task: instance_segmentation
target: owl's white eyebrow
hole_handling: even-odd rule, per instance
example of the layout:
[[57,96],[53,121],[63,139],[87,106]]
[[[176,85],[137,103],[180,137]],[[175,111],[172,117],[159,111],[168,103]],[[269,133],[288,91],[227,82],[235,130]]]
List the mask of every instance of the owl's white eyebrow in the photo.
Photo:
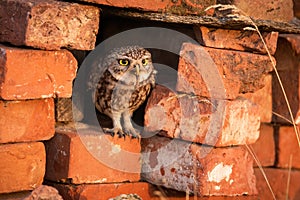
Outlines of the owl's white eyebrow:
[[148,55],[146,55],[141,58],[146,59],[144,58],[149,59],[152,57]]

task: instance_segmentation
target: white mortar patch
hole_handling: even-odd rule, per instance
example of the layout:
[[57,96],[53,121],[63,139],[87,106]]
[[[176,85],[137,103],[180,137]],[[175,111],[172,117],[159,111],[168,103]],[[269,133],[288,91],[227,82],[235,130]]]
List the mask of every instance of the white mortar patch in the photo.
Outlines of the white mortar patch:
[[219,183],[223,180],[225,179],[228,182],[230,178],[230,176],[232,172],[232,165],[224,165],[223,162],[215,166],[213,170],[209,172],[208,173],[208,180],[211,182],[215,182]]

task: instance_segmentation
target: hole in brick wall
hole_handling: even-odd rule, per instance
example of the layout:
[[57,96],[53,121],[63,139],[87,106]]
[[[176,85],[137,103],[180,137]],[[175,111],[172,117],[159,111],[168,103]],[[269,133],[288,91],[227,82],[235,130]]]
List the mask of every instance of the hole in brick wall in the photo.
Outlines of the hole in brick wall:
[[[177,31],[182,33],[195,40],[195,37],[192,25],[174,24],[161,22],[157,22],[145,20],[140,20],[127,18],[123,18],[109,15],[106,14],[104,10],[101,16],[99,33],[98,34],[96,45],[98,45],[110,37],[127,30],[138,28],[147,27],[156,27],[165,28]],[[179,52],[181,48],[181,44],[178,42],[173,42],[178,45],[174,46],[175,50],[177,54],[163,50],[159,49],[146,49],[151,52],[153,64],[155,68],[158,72],[156,76],[156,81],[160,84],[167,85],[170,89],[175,89],[176,85],[177,77],[177,73],[176,73],[179,60]],[[144,123],[144,112],[147,102],[146,100],[134,113],[132,119],[134,123],[142,127]],[[101,127],[112,127],[112,123],[110,119],[97,111],[98,122],[99,120]],[[83,62],[84,58],[88,55],[89,52],[77,51],[72,51],[78,61],[79,65]],[[93,119],[89,119],[86,115],[83,122],[88,123],[95,121]],[[170,73],[169,68],[175,69]]]

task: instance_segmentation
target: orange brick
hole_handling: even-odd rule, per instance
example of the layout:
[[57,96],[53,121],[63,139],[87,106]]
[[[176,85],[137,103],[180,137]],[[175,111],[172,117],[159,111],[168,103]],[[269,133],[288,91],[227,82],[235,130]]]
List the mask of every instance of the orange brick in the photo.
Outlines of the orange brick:
[[73,186],[75,185],[70,185],[54,183],[49,183],[56,188],[63,197],[64,200],[82,199],[101,200],[107,200],[114,197],[118,196],[122,194],[136,194],[146,200],[151,199],[150,188],[150,184],[143,182],[137,182],[133,183],[123,183],[101,184],[85,184],[79,185]]
[[[199,42],[205,46],[224,49],[230,49],[242,51],[256,52],[262,54],[268,54],[261,39],[256,31],[244,30],[236,30],[209,28],[203,26],[195,25],[194,30],[196,37]],[[268,48],[268,49],[273,56],[276,50],[278,34],[277,32],[263,32],[262,34]]]
[[[281,200],[292,199],[297,200],[295,199],[300,199],[300,193],[299,195],[300,187],[299,183],[300,177],[300,171],[294,170],[291,171],[290,178],[289,187],[288,186],[288,180],[289,172],[287,169],[269,168],[264,168],[264,170],[273,192],[274,192],[276,200]],[[261,172],[257,167],[254,171],[256,176],[257,182],[258,195],[262,200],[269,199],[274,199],[271,193],[266,181],[263,176]],[[288,193],[287,192],[287,187],[289,188]]]
[[260,117],[260,121],[263,123],[270,123],[272,120],[272,114],[273,116],[272,109],[272,75],[268,74],[265,78],[265,86],[261,89],[260,89],[253,93],[240,94],[240,96],[248,99],[252,102],[256,104],[259,108]]
[[273,70],[270,60],[268,56],[230,50],[215,49],[189,43],[184,43],[181,48],[178,69],[178,74],[177,91],[188,93],[193,93],[199,96],[216,98],[219,99],[235,99],[241,93],[253,92],[265,86],[264,79],[267,73]]
[[6,193],[19,191],[26,190],[31,190],[37,187],[42,184],[43,179],[45,171],[46,160],[45,149],[43,143],[39,142],[32,143],[26,143],[6,144],[0,145],[0,155],[1,159],[0,166],[1,173],[0,174],[0,193]]
[[212,5],[216,4],[216,0],[209,0],[193,1],[175,0],[177,1],[171,0],[163,0],[165,1],[157,0],[146,0],[142,1],[126,0],[128,1],[121,0],[123,1],[115,0],[108,1],[102,0],[80,0],[82,1],[95,3],[100,4],[117,7],[124,8],[132,8],[141,10],[158,12],[171,13],[184,15],[187,14],[194,14],[203,15],[204,13],[204,9]]
[[231,101],[200,98],[196,98],[188,95],[181,97],[176,97],[176,93],[162,86],[156,86],[149,97],[145,113],[145,127],[147,131],[153,132],[157,132],[161,135],[173,138],[177,138],[198,143],[212,145],[220,147],[225,146],[248,144],[254,143],[259,138],[259,127],[260,125],[258,107],[246,99],[238,99]]
[[[275,163],[275,148],[274,131],[273,126],[266,124],[261,124],[260,131],[260,136],[256,143],[255,143],[251,145],[254,151],[254,152],[258,159],[262,167],[263,166],[273,166]],[[258,163],[254,162],[254,166],[257,166],[257,164]]]
[[70,97],[72,94],[72,82],[76,75],[77,65],[77,61],[70,52],[66,50],[56,51],[49,51],[25,49],[14,48],[0,45],[0,89],[0,98],[7,100],[34,99],[37,98],[47,98],[55,96],[62,97]]
[[33,141],[38,141],[50,139],[54,134],[54,128],[55,124],[54,115],[54,106],[53,99],[43,99],[39,100],[17,101],[0,101],[0,143],[18,142]]
[[290,165],[290,159],[292,155],[292,160],[291,167],[296,168],[300,168],[300,150],[299,146],[294,129],[292,126],[282,126],[280,127],[279,128],[278,136],[277,157],[277,166],[283,168],[288,168]]
[[63,127],[57,128],[55,136],[51,140],[46,142],[47,160],[47,168],[45,176],[47,180],[58,181],[67,181],[75,184],[86,183],[109,183],[124,182],[128,181],[132,182],[140,180],[140,142],[136,139],[112,137],[110,135],[102,134],[95,128],[86,126],[77,130]]
[[255,179],[252,166],[252,158],[246,149],[240,146],[238,147],[216,148],[189,143],[183,141],[161,137],[153,136],[153,137],[142,140],[143,159],[142,172],[142,179],[151,183],[184,192],[187,191],[202,196],[220,196],[224,195],[229,196],[234,196],[246,194],[252,195],[256,193]]
[[262,19],[267,20],[280,21],[289,22],[293,17],[293,0],[267,0],[263,1],[257,0],[218,0],[219,3],[226,4],[232,4],[243,11],[248,15],[255,19]]
[[18,46],[23,45],[50,50],[57,50],[63,47],[82,50],[92,50],[95,46],[96,36],[98,31],[99,17],[99,9],[95,7],[76,4],[58,1],[49,0],[30,0],[26,1],[18,0],[4,0],[0,2],[0,42],[8,42]]
[[[169,200],[186,200],[187,198],[185,192],[181,192],[160,187],[159,189],[155,186],[145,182],[138,182],[134,183],[121,183],[109,184],[96,184],[74,185],[69,185],[54,183],[48,183],[58,189],[60,194],[63,196],[64,200],[84,199],[101,200],[107,200],[110,198],[116,197],[123,194],[136,194],[145,200],[160,200],[165,198]],[[229,197],[202,197],[190,196],[189,199],[206,200],[258,200],[258,198],[254,196],[249,196]]]
[[[297,124],[300,124],[300,101],[299,103],[300,89],[299,85],[300,81],[299,75],[300,73],[300,62],[299,58],[300,54],[300,36],[295,34],[284,34],[279,36],[278,43],[278,47],[276,52],[275,57],[277,61],[277,67],[279,71],[279,75],[288,98],[290,106],[292,110],[293,116]],[[280,86],[277,77],[274,73],[273,78],[273,111],[283,117],[273,116],[274,122],[285,124],[290,124],[291,118]]]

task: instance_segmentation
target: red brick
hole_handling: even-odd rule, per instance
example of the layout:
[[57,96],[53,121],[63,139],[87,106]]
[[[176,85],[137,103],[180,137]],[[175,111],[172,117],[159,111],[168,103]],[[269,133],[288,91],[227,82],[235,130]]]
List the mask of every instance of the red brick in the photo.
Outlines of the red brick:
[[107,183],[124,182],[128,181],[132,182],[140,180],[140,142],[136,139],[112,137],[109,135],[103,134],[96,128],[86,126],[80,128],[76,131],[75,129],[62,127],[57,128],[55,136],[51,140],[46,142],[47,159],[46,180],[70,182],[75,184],[86,183]]
[[52,184],[59,192],[63,197],[64,200],[84,199],[99,200],[106,200],[118,196],[122,194],[133,194],[133,193],[138,195],[143,199],[147,200],[148,199],[152,199],[150,192],[149,194],[150,188],[150,184],[143,182],[137,182],[133,183],[123,183],[101,184],[92,184],[72,185],[60,184],[56,183]]
[[154,137],[142,140],[143,159],[142,172],[143,179],[151,183],[180,191],[187,191],[193,192],[200,196],[205,195],[219,195],[233,196],[245,194],[256,194],[255,179],[252,166],[253,162],[252,158],[248,152],[244,147],[214,148],[206,146],[202,146],[178,140],[173,140],[163,137],[152,136]]
[[298,69],[300,65],[299,59],[300,51],[300,38],[299,34],[279,34],[277,47],[275,55],[275,59],[277,60],[277,64],[276,67],[279,71],[283,71],[294,70]]
[[31,190],[37,187],[42,184],[43,179],[45,171],[46,160],[45,149],[43,143],[37,142],[32,143],[26,143],[6,144],[0,145],[0,155],[1,159],[0,166],[1,173],[0,174],[0,193],[6,193],[19,191],[26,190]]
[[[236,30],[209,28],[203,26],[195,25],[194,28],[195,34],[198,41],[205,46],[216,48],[227,49],[231,49],[235,50],[244,51],[256,52],[262,54],[267,54],[265,47],[258,34],[256,31],[244,30]],[[278,34],[277,32],[263,32],[262,34],[268,48],[268,49],[273,56],[276,50]]]
[[95,7],[76,4],[58,1],[49,0],[31,0],[27,1],[17,0],[4,0],[0,2],[0,24],[1,28],[0,33],[0,42],[8,42],[17,45],[25,45],[37,48],[52,50],[56,50],[65,47],[73,49],[86,50],[94,50],[99,21],[99,9]]
[[281,126],[279,129],[278,137],[277,162],[276,166],[283,168],[288,168],[290,165],[290,158],[292,155],[292,163],[291,167],[296,168],[300,168],[300,150],[299,146],[294,129],[292,126]]
[[59,200],[63,200],[61,196],[59,195],[57,190],[54,188],[50,186],[41,185],[32,191],[26,191],[10,193],[0,194],[0,200],[29,200],[48,199]]
[[[63,196],[64,200],[90,199],[95,200],[105,200],[124,194],[135,194],[139,195],[142,199],[147,200],[159,200],[163,199],[174,200],[187,200],[185,192],[181,192],[160,187],[158,188],[155,186],[145,182],[137,182],[135,183],[130,183],[100,184],[96,184],[74,185],[69,185],[54,183],[49,183],[59,190],[60,194]],[[210,200],[236,200],[238,197],[202,197],[190,196],[189,199]],[[257,197],[253,196],[239,196],[238,199],[241,200],[257,200]]]
[[0,200],[24,200],[24,198],[28,197],[31,193],[31,191],[22,191],[22,192],[6,193],[0,194]]
[[7,100],[29,99],[42,98],[47,98],[55,96],[62,97],[70,97],[72,94],[72,82],[76,75],[77,65],[77,61],[70,52],[66,50],[54,51],[33,50],[8,47],[0,45],[0,98]]
[[232,4],[243,11],[248,15],[255,19],[262,19],[267,20],[280,21],[289,22],[293,17],[293,0],[267,0],[263,1],[259,0],[218,0],[218,3],[228,4]]
[[264,76],[273,69],[269,57],[267,56],[229,50],[224,50],[205,47],[189,43],[184,43],[180,52],[180,57],[178,69],[178,75],[177,90],[186,93],[193,93],[200,96],[217,98],[220,99],[235,99],[240,93],[253,92],[263,87],[264,85]]
[[34,190],[32,192],[28,197],[24,198],[24,200],[29,200],[46,199],[44,198],[48,199],[63,200],[61,196],[59,195],[57,190],[55,188],[48,186],[42,185],[40,186]]
[[259,117],[259,113],[257,107],[249,101],[245,99],[239,99],[231,101],[223,100],[210,100],[203,98],[195,98],[195,96],[190,96],[186,95],[182,97],[176,97],[176,93],[162,86],[156,86],[148,100],[145,115],[145,124],[146,130],[153,132],[161,131],[159,134],[173,138],[180,138],[184,140],[207,144],[217,146],[226,146],[246,144],[250,144],[255,142],[259,136],[259,128],[260,124]]
[[[264,171],[275,195],[276,199],[277,200],[282,200],[291,199],[295,200],[300,198],[300,192],[299,194],[300,187],[299,183],[300,177],[300,171],[294,170],[291,171],[290,178],[288,195],[287,196],[288,176],[289,172],[287,169],[265,168],[264,167]],[[266,200],[269,199],[274,199],[266,182],[261,172],[258,168],[254,170],[257,180],[257,187],[260,199]]]
[[259,108],[260,117],[260,121],[264,123],[270,123],[272,120],[273,111],[272,104],[272,75],[267,75],[265,78],[265,86],[261,89],[253,93],[251,93],[241,94],[240,96],[248,99],[252,102],[256,104]]
[[[277,52],[276,50],[275,57],[277,61],[277,66],[276,66],[279,71],[279,75],[286,93],[292,110],[293,116],[296,122],[300,124],[300,110],[299,112],[300,105],[299,98],[300,90],[299,84],[300,62],[299,58],[300,54],[300,35],[286,34],[279,36]],[[273,78],[273,111],[283,117],[279,117],[274,114],[273,120],[278,123],[282,123],[286,124],[290,123],[286,120],[292,121],[280,86],[276,75],[274,73]]]
[[[256,143],[255,143],[252,145],[251,146],[260,163],[261,166],[274,166],[275,162],[275,145],[274,134],[274,130],[272,126],[267,124],[261,124],[260,130],[260,134],[259,138]],[[257,166],[257,164],[258,163],[254,162],[254,166]]]
[[0,143],[18,142],[33,141],[38,141],[50,139],[54,134],[54,128],[55,124],[54,115],[54,106],[53,99],[43,99],[39,100],[19,101],[0,101]]
[[171,0],[163,0],[165,1],[157,0],[149,0],[139,1],[129,0],[125,1],[115,0],[108,1],[104,0],[80,0],[82,1],[94,3],[111,6],[123,8],[132,8],[146,11],[150,11],[168,13],[172,13],[181,15],[192,14],[203,15],[204,13],[205,8],[206,8],[212,5],[216,4],[216,0],[203,0],[193,1],[175,0],[177,1]]

